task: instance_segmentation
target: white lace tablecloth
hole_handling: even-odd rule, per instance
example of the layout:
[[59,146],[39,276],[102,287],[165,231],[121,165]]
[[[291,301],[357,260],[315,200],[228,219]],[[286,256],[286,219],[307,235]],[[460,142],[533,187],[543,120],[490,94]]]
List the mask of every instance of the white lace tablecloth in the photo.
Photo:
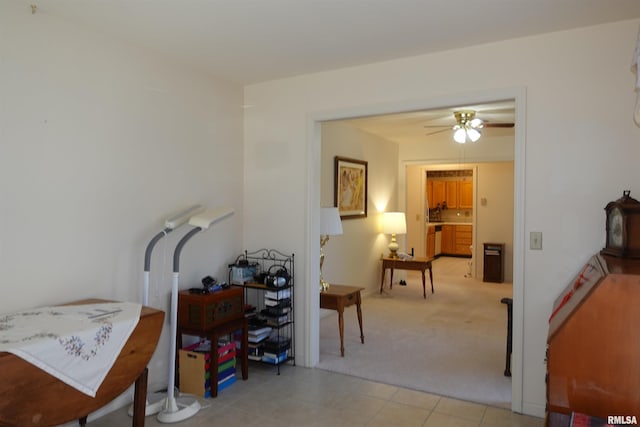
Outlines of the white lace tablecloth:
[[139,321],[141,309],[141,304],[121,302],[105,302],[92,304],[44,307],[7,314],[0,314],[0,351],[14,354],[89,396],[95,397],[97,391]]

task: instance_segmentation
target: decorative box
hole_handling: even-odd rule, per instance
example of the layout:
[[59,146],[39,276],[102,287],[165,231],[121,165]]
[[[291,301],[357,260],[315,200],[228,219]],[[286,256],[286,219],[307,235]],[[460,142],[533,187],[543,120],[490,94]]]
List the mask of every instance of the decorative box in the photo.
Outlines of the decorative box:
[[181,328],[191,328],[203,331],[213,328],[219,324],[231,320],[235,320],[244,316],[244,288],[233,286],[232,287],[207,294],[193,294],[188,291],[180,291],[178,298],[178,323]]

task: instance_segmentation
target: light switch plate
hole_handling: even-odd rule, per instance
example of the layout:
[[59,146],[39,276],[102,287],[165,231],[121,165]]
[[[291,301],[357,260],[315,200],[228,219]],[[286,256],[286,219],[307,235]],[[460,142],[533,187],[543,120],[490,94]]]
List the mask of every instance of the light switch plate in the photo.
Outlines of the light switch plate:
[[531,233],[530,231],[530,249],[533,250],[542,250],[542,232],[536,232],[532,231]]

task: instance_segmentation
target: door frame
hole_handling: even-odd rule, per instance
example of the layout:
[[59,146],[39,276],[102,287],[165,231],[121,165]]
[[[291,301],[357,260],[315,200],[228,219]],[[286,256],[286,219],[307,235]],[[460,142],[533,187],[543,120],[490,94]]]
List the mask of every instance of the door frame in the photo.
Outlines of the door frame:
[[[526,117],[526,87],[517,87],[478,93],[412,100],[386,104],[367,105],[343,109],[336,109],[308,114],[307,119],[306,157],[307,173],[305,272],[305,279],[308,284],[317,283],[319,276],[319,252],[320,224],[319,215],[321,180],[320,168],[321,150],[321,122],[367,116],[443,108],[454,105],[463,105],[493,102],[510,99],[515,101],[514,191],[513,281],[512,393],[512,411],[523,413],[523,394],[524,291],[525,239]],[[304,365],[312,367],[319,362],[319,296],[317,292],[310,292],[314,287],[309,285],[304,293],[302,320],[303,351]],[[399,191],[406,187],[404,182],[399,182]]]

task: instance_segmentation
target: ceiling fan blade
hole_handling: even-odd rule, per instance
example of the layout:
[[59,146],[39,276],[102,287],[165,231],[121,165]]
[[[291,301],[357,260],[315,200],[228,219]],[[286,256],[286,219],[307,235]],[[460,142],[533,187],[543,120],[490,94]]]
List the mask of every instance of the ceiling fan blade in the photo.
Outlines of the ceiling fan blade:
[[514,127],[514,123],[498,123],[484,122],[482,126],[484,128],[492,127],[497,128],[510,128]]
[[436,134],[444,132],[451,130],[451,127],[447,127],[447,128],[432,132],[424,134],[427,136],[430,136]]
[[451,124],[453,125],[423,125],[424,128],[451,128],[455,125]]

